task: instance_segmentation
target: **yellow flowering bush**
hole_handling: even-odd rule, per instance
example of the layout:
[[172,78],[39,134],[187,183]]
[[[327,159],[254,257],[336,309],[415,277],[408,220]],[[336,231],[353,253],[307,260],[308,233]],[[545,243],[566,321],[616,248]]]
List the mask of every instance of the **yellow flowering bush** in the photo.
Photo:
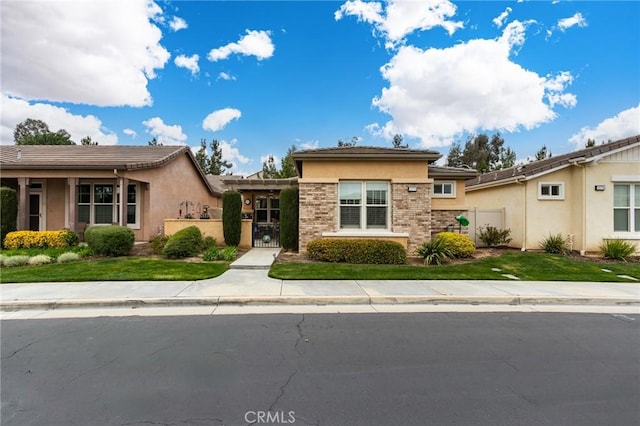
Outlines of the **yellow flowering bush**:
[[58,231],[15,231],[7,234],[4,241],[4,247],[7,249],[30,248],[62,248],[76,245],[78,241],[77,235],[73,232],[66,230]]

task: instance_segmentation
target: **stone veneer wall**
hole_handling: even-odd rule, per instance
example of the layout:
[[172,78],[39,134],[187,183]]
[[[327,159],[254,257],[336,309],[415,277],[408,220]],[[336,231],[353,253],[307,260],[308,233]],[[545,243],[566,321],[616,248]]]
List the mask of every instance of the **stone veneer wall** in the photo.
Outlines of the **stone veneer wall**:
[[440,232],[446,231],[446,227],[450,225],[454,225],[454,232],[459,232],[462,234],[468,235],[468,227],[462,226],[461,232],[459,224],[455,219],[456,216],[461,215],[466,215],[468,214],[467,210],[433,210],[431,213],[431,225],[432,233],[436,234]]
[[338,183],[299,183],[299,252],[302,253],[306,252],[306,246],[309,241],[323,237],[321,233],[336,231],[337,215]]
[[[423,243],[431,239],[431,202],[432,184],[419,184],[393,183],[391,186],[392,208],[391,231],[408,233],[409,237],[407,247],[407,256],[415,256],[415,249]],[[417,192],[408,192],[408,186],[416,186]]]

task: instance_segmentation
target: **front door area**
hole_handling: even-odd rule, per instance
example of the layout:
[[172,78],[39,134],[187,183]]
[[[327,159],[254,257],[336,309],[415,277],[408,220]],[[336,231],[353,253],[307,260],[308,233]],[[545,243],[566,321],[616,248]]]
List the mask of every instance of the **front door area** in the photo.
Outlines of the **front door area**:
[[280,247],[280,231],[279,220],[280,216],[279,199],[275,196],[255,196],[255,205],[253,229],[253,247],[263,247],[276,248]]
[[29,193],[29,230],[36,231],[40,231],[42,228],[41,220],[42,222],[42,208],[41,204],[42,198],[42,193]]

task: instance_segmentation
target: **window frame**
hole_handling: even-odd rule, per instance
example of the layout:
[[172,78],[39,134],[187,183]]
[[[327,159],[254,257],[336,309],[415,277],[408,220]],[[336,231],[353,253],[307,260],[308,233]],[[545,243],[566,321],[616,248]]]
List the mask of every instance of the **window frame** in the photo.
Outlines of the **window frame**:
[[[341,180],[338,184],[338,230],[345,232],[353,231],[356,232],[376,232],[391,231],[391,226],[390,222],[391,214],[391,187],[389,181],[379,180]],[[360,196],[358,203],[342,203],[341,192],[342,184],[358,184],[360,188],[359,192]],[[367,194],[367,184],[382,184],[385,186],[384,190],[385,196],[384,203],[370,203]],[[342,222],[342,207],[358,208],[359,212],[358,216],[359,220],[358,226],[344,226]],[[377,227],[368,224],[367,215],[370,208],[373,209],[385,208],[384,218],[385,222],[384,227]]]
[[[113,223],[119,223],[120,207],[120,185],[115,183],[100,181],[84,181],[77,184],[76,195],[76,214],[79,222],[84,222],[88,225],[107,226]],[[126,226],[135,229],[140,229],[140,184],[137,182],[129,182],[127,188],[127,193],[126,197],[127,203],[127,211],[130,206],[135,206],[135,223],[128,223],[128,216]],[[113,188],[112,193],[112,203],[102,203],[96,202],[96,186],[110,186]],[[112,210],[112,222],[96,223],[96,214],[95,210],[97,206],[111,206]],[[89,187],[89,202],[80,202],[80,198],[82,193],[80,187]],[[89,220],[85,222],[80,216],[80,206],[86,206],[89,210]],[[134,186],[135,202],[133,203],[129,202],[129,186]]]
[[[564,182],[538,182],[538,190],[537,195],[538,200],[565,200],[565,186]],[[558,195],[552,195],[552,189],[554,186],[558,186]],[[543,190],[544,186],[549,188],[549,194],[543,194]]]
[[[640,194],[640,184],[634,183],[616,182],[614,184],[612,210],[612,226],[614,233],[626,235],[631,234],[636,234],[640,233],[640,225],[636,227],[637,218],[640,214],[640,202],[636,202],[636,191]],[[624,187],[628,188],[628,206],[616,206],[615,191],[615,187]],[[626,229],[624,230],[616,229],[616,210],[623,210],[627,212],[626,216]]]
[[[444,181],[436,180],[433,184],[433,189],[432,194],[433,198],[456,198],[456,181]],[[446,184],[451,186],[451,193],[447,194],[444,190]],[[436,185],[442,185],[442,192],[436,192]]]

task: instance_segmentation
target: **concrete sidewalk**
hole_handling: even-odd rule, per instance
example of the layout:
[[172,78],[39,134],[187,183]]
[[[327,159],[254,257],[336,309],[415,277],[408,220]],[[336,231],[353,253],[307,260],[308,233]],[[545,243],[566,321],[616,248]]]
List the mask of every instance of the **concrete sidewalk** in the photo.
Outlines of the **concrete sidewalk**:
[[430,280],[279,280],[268,277],[268,270],[250,269],[231,269],[217,278],[195,281],[107,282],[7,284],[0,285],[0,309],[7,311],[26,309],[56,309],[82,307],[203,306],[224,305],[253,305],[418,304],[444,305],[448,304],[495,305],[559,305],[640,306],[640,285],[635,283],[553,282]]

